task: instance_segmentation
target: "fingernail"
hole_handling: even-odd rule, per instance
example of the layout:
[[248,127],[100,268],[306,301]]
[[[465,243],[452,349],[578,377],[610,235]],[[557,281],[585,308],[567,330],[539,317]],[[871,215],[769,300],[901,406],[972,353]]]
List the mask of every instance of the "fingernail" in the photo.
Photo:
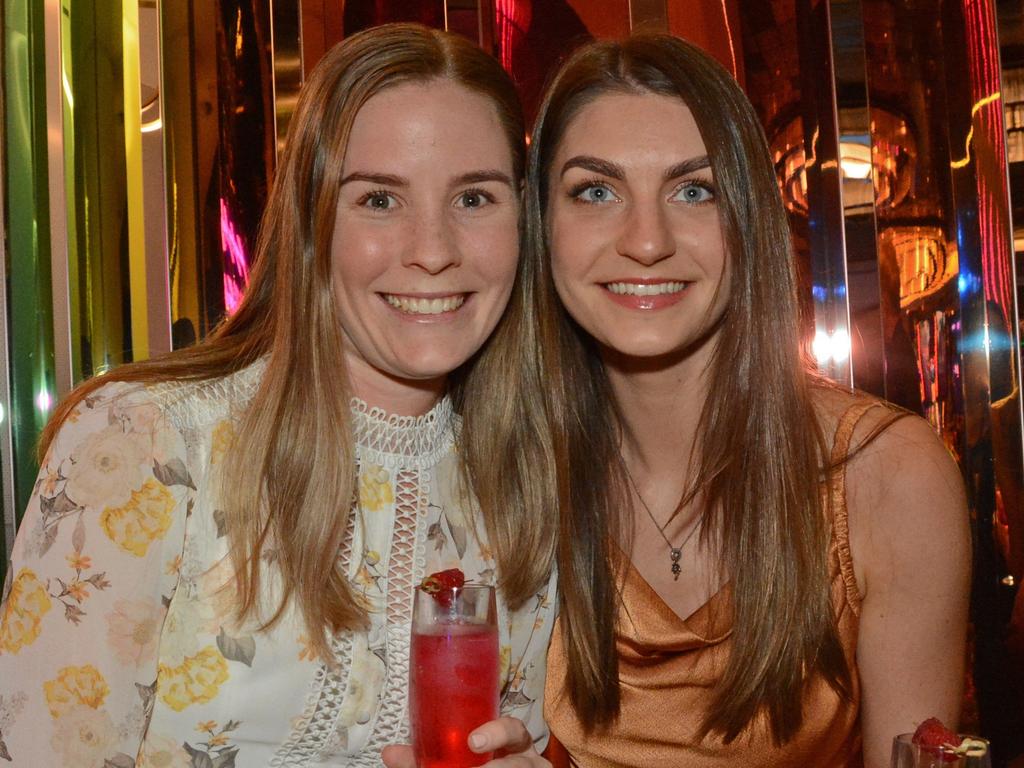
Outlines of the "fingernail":
[[471,734],[469,737],[469,744],[474,749],[480,749],[486,746],[487,742],[487,738],[480,734]]

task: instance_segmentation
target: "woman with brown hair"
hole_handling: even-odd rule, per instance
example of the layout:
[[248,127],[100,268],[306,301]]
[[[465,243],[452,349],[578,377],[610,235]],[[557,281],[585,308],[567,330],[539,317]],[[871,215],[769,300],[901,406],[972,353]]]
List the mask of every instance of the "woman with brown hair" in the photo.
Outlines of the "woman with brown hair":
[[[82,385],[62,404],[43,436],[40,476],[15,545],[0,621],[0,754],[20,766],[379,765],[382,746],[408,740],[406,704],[412,589],[426,573],[459,567],[471,579],[498,584],[501,654],[506,682],[502,711],[523,720],[539,742],[547,735],[540,714],[545,652],[553,619],[553,481],[538,458],[551,455],[543,429],[536,374],[528,265],[517,260],[524,129],[514,87],[496,62],[459,36],[411,25],[392,25],[353,36],[325,55],[302,91],[262,224],[251,285],[239,310],[205,342],[163,358],[126,366]],[[509,369],[523,374],[509,393]]]
[[955,723],[961,699],[970,553],[967,510],[957,467],[925,421],[821,380],[802,356],[790,233],[765,139],[753,109],[733,78],[706,54],[679,39],[656,35],[587,45],[567,61],[548,91],[533,132],[527,178],[527,249],[537,261],[535,288],[560,479],[560,617],[549,656],[545,711],[549,726],[579,766],[887,766],[892,737],[933,715]]

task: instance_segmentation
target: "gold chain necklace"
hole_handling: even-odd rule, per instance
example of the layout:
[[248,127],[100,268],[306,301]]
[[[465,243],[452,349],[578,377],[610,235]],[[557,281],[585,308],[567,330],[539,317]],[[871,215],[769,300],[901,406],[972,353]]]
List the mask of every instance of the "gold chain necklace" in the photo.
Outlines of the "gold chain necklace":
[[631,486],[634,492],[664,541],[669,548],[671,564],[671,571],[676,582],[682,569],[680,562],[683,549],[700,527],[699,523],[688,533],[678,547],[674,546],[665,533],[665,529],[672,519],[671,514],[669,519],[664,526],[659,524],[650,509],[640,492],[630,471],[623,460],[622,465]]

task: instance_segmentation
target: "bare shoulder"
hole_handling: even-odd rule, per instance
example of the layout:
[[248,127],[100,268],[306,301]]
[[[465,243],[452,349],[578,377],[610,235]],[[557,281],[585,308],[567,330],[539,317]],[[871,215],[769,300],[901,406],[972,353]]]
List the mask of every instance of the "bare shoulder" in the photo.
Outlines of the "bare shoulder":
[[844,416],[859,405],[859,413],[849,442],[846,472],[848,486],[868,485],[877,489],[894,481],[904,486],[917,480],[944,480],[958,488],[960,483],[960,472],[954,459],[934,428],[924,419],[872,396],[836,387],[824,387],[813,392],[816,412],[827,442],[831,443]]
[[969,571],[970,555],[969,520],[961,471],[952,455],[928,421],[862,394],[831,390],[818,399],[822,427],[831,438],[843,414],[853,405],[878,405],[864,410],[852,433],[845,469],[847,518],[855,572],[862,595],[942,569],[955,572]]

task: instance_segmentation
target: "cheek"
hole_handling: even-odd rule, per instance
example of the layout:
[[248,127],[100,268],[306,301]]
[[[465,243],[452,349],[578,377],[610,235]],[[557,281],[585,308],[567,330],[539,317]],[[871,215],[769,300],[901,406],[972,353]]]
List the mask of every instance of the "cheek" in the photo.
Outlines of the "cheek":
[[467,233],[463,244],[464,254],[473,260],[478,272],[489,280],[510,289],[514,278],[519,257],[519,237],[517,220],[496,222],[491,226],[483,227]]
[[581,217],[570,212],[561,212],[556,208],[550,215],[548,230],[548,241],[552,272],[557,286],[569,288],[574,278],[582,279],[604,250],[604,245],[610,236],[607,231],[607,217]]
[[336,291],[340,294],[349,293],[359,290],[386,269],[388,256],[398,252],[399,243],[394,233],[372,228],[351,227],[345,230],[345,235],[337,239],[332,248],[332,272]]
[[566,230],[553,228],[549,240],[549,255],[553,280],[557,291],[564,302],[576,279],[582,278],[585,267],[582,263],[582,258],[579,252],[581,248],[581,241],[567,235]]

